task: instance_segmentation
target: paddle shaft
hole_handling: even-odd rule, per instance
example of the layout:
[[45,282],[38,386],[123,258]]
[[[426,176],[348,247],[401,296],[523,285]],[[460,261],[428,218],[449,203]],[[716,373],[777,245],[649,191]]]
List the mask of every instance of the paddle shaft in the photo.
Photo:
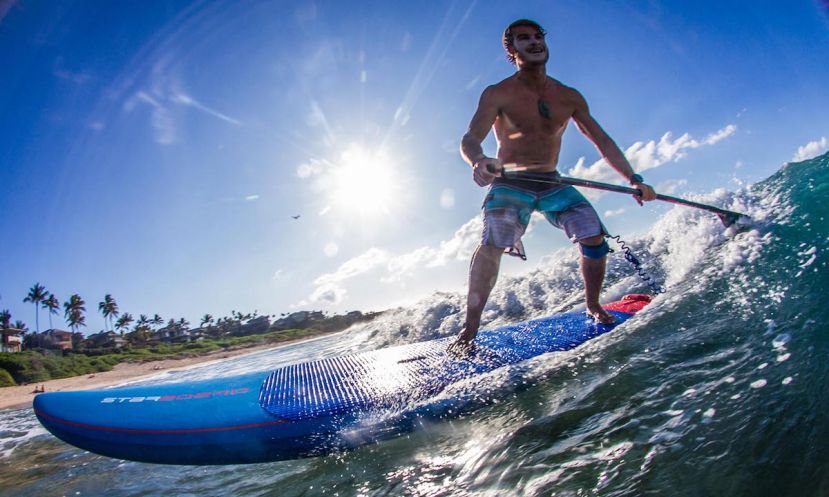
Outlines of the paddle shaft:
[[[638,189],[599,182],[568,177],[557,175],[555,179],[550,179],[549,175],[543,175],[524,172],[514,172],[503,170],[501,172],[504,177],[553,184],[561,184],[595,189],[619,193],[624,193],[642,196],[642,192]],[[675,204],[683,205],[704,210],[715,213],[723,223],[727,227],[734,223],[740,217],[745,215],[736,212],[730,211],[713,206],[663,194],[657,194],[656,199]],[[488,168],[491,172],[493,168]]]

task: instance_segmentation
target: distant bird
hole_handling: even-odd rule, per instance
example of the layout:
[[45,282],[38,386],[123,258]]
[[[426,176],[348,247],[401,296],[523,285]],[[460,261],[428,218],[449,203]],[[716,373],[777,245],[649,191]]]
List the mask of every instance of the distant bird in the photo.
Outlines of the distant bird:
[[298,215],[291,216],[293,220],[294,218],[295,220],[300,218],[301,215],[298,214]]

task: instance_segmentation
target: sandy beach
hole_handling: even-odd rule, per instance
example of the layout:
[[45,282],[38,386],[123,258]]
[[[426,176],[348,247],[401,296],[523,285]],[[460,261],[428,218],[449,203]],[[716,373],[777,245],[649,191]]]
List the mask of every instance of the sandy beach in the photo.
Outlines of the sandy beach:
[[48,381],[40,383],[0,388],[0,410],[7,409],[20,409],[31,408],[35,388],[45,388],[45,392],[98,389],[149,376],[156,375],[165,371],[179,369],[215,361],[219,361],[243,355],[281,347],[288,344],[315,338],[316,337],[305,337],[287,341],[231,350],[221,350],[197,357],[163,360],[140,363],[119,363],[110,371]]

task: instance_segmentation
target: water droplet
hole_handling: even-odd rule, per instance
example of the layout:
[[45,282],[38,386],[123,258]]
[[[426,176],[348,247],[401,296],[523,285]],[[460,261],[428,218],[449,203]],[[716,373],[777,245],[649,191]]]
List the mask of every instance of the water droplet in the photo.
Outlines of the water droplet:
[[767,380],[763,379],[753,381],[750,385],[751,388],[758,389],[763,387],[767,385]]

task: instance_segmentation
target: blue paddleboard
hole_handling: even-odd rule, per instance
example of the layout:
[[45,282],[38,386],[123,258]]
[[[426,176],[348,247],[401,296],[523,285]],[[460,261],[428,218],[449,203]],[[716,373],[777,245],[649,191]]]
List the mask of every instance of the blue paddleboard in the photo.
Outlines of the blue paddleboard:
[[[285,366],[268,373],[257,372],[233,377],[180,383],[100,390],[46,393],[35,396],[33,410],[44,427],[61,440],[86,450],[119,459],[168,464],[232,464],[265,462],[326,454],[336,449],[350,448],[408,429],[414,419],[451,414],[453,399],[442,399],[439,411],[427,402],[454,383],[549,352],[569,350],[622,324],[651,300],[646,295],[631,295],[604,307],[618,319],[614,325],[597,324],[578,311],[479,332],[475,353],[465,358],[456,357],[445,350],[455,338],[445,338]],[[373,414],[384,414],[385,425],[369,436],[349,437],[349,431],[359,426],[361,421]]]

